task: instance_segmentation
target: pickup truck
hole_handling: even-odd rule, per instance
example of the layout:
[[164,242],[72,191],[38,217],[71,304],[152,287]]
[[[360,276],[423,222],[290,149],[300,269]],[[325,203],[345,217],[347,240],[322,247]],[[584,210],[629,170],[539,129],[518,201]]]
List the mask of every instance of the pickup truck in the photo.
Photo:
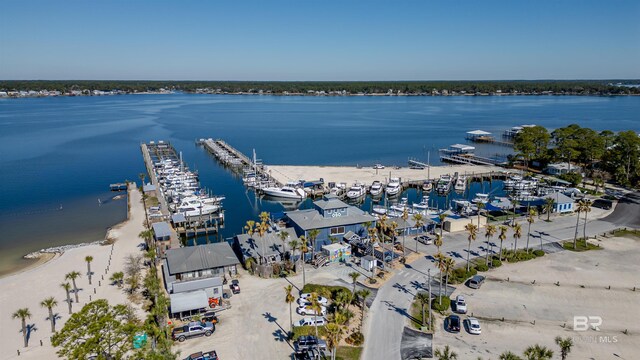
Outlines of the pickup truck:
[[203,352],[205,353],[201,352],[194,353],[185,358],[184,360],[219,360],[219,358],[215,350],[211,350],[213,351]]
[[295,352],[299,354],[304,352],[308,350],[317,348],[321,350],[327,350],[327,345],[325,341],[321,339],[319,339],[314,336],[300,336],[293,344]]
[[210,336],[215,330],[215,325],[210,322],[190,322],[189,324],[173,329],[172,334],[172,339],[181,342],[185,341],[188,338],[198,336]]

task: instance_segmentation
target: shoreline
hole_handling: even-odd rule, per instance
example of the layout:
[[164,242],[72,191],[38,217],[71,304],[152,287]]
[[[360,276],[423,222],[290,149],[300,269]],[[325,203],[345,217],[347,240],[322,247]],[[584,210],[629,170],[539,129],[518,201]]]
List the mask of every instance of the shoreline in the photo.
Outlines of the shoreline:
[[21,259],[32,260],[32,263],[17,267],[8,271],[8,272],[0,274],[0,279],[20,274],[24,272],[38,268],[46,264],[51,261],[56,259],[63,255],[67,251],[95,245],[104,246],[112,245],[117,240],[111,235],[112,231],[123,227],[131,218],[131,214],[130,191],[128,190],[126,195],[127,201],[127,217],[122,221],[107,229],[105,234],[104,239],[90,242],[86,242],[75,244],[68,244],[45,248],[23,255]]

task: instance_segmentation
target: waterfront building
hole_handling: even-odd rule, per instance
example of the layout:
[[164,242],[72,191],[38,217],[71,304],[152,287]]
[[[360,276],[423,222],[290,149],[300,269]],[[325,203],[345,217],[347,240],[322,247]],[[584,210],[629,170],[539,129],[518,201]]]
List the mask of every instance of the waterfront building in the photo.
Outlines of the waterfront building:
[[236,235],[234,239],[233,249],[244,264],[248,258],[253,258],[265,264],[270,264],[283,261],[285,256],[285,243],[287,244],[292,240],[297,238],[296,231],[292,228],[287,228],[280,231],[286,231],[288,235],[284,243],[280,236],[280,232],[270,229],[262,236],[257,232],[250,234],[246,233]]
[[550,198],[554,200],[553,208],[553,212],[562,213],[574,212],[574,200],[570,197],[567,196],[560,192],[556,192],[551,194],[544,196],[544,199]]
[[321,200],[315,201],[312,209],[298,210],[285,213],[285,220],[295,231],[296,237],[304,236],[309,240],[309,231],[318,229],[319,233],[315,240],[315,246],[314,250],[318,252],[322,251],[322,247],[332,243],[331,238],[341,240],[347,232],[351,231],[361,237],[367,237],[367,230],[364,224],[371,223],[371,226],[375,226],[376,221],[375,217],[356,207],[347,204],[338,199],[335,195],[328,194],[324,196]]
[[551,163],[545,168],[545,172],[550,175],[561,175],[566,174],[571,172],[578,173],[582,172],[582,168],[577,165],[566,163]]

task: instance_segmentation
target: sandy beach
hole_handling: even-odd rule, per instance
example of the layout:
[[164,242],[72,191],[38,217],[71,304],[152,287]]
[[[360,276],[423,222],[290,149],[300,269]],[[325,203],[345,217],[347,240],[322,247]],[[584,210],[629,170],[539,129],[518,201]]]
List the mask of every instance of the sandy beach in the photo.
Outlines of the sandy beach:
[[[33,266],[0,279],[0,350],[0,359],[45,359],[56,358],[55,350],[50,343],[51,329],[47,309],[40,306],[40,301],[52,295],[59,303],[54,309],[54,314],[58,314],[56,329],[60,329],[69,317],[65,292],[60,286],[66,274],[72,271],[78,271],[83,275],[76,281],[79,289],[79,303],[73,303],[73,312],[77,311],[88,302],[101,298],[108,300],[110,304],[130,303],[124,291],[109,284],[108,280],[114,272],[123,271],[125,259],[129,254],[142,254],[140,245],[143,241],[137,236],[143,229],[144,211],[140,193],[133,184],[129,189],[129,208],[128,220],[112,228],[106,237],[116,241],[111,245],[89,245],[71,249],[59,255],[46,254]],[[10,318],[16,310],[27,307],[32,315],[26,324],[34,326],[30,333],[28,349],[23,347],[20,320]],[[85,257],[89,255],[94,257],[91,267],[93,273],[92,286],[88,281]],[[142,311],[137,307],[140,316]]]
[[405,167],[399,169],[395,169],[391,167],[376,170],[371,167],[364,167],[360,168],[353,166],[301,166],[279,165],[268,165],[267,170],[272,177],[282,184],[292,181],[296,181],[302,179],[309,181],[313,180],[324,179],[325,185],[329,182],[344,182],[350,185],[356,182],[361,182],[369,186],[375,179],[386,183],[390,177],[398,177],[405,181],[414,181],[439,178],[440,175],[449,174],[453,175],[456,171],[460,174],[466,174],[496,172],[505,171],[505,169],[497,166],[463,165],[453,165],[431,166],[430,169],[412,169]]

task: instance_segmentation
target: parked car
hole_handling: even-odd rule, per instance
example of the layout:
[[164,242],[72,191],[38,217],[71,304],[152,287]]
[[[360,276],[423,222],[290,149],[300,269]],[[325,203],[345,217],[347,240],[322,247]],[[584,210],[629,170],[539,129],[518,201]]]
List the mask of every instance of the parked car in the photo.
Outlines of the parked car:
[[425,235],[421,235],[416,237],[416,240],[421,243],[425,245],[430,245],[434,242],[433,241],[429,236]]
[[481,334],[481,327],[479,322],[477,318],[473,317],[468,317],[465,321],[467,330],[470,334],[479,335]]
[[238,294],[240,293],[240,289],[239,282],[237,279],[233,279],[235,280],[232,280],[230,285],[229,286],[233,294]]
[[480,275],[475,275],[467,282],[467,286],[474,289],[479,289],[485,280],[485,277]]
[[211,311],[209,311],[202,314],[201,319],[202,322],[210,322],[214,324],[214,325],[218,323],[220,321],[219,320],[215,312]]
[[458,295],[455,300],[455,311],[458,313],[465,314],[467,311],[467,305],[465,299],[463,295]]
[[315,311],[311,306],[302,305],[297,308],[297,313],[301,315],[322,315],[322,316],[326,315],[326,310],[327,310],[325,306],[321,306],[320,313],[316,313],[316,309]]
[[302,353],[310,349],[315,349],[317,348],[322,350],[326,350],[327,346],[327,342],[314,336],[301,336],[293,343],[294,351],[297,353]]
[[306,317],[298,321],[293,324],[295,326],[315,326],[313,325],[323,326],[327,324],[327,320],[323,317]]
[[[301,305],[311,305],[310,299],[310,294],[302,294],[298,300],[297,301],[298,304]],[[328,303],[328,299],[324,297],[320,296],[318,296],[318,301],[321,305],[326,306]],[[303,297],[303,295],[309,295],[309,296]]]
[[373,169],[384,169],[385,167],[384,165],[380,164],[375,164],[373,167]]
[[215,350],[211,350],[213,351],[203,352],[205,353],[201,352],[194,353],[185,358],[184,360],[219,360],[219,359]]
[[593,202],[592,206],[594,207],[603,209],[608,210],[612,208],[613,204],[611,200],[603,199],[597,199]]
[[446,322],[446,327],[447,331],[452,332],[459,332],[460,330],[460,320],[459,316],[455,315],[451,315],[447,317]]
[[206,323],[204,322],[191,322],[186,325],[179,327],[173,329],[172,334],[172,338],[177,341],[182,342],[191,337],[200,336],[210,336],[215,330],[215,325],[210,322]]

